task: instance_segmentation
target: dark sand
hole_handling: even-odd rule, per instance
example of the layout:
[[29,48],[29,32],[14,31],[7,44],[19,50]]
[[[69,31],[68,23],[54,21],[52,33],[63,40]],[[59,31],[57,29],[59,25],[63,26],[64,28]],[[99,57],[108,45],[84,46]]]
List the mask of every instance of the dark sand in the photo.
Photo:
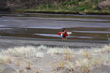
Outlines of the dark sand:
[[2,49],[6,49],[12,47],[21,46],[25,46],[29,45],[34,46],[44,45],[48,46],[52,46],[52,47],[56,46],[59,47],[57,46],[65,47],[69,47],[75,49],[84,49],[97,48],[101,48],[105,45],[108,45],[109,43],[110,42],[101,41],[97,41],[87,40],[89,41],[83,40],[72,40],[68,39],[67,41],[61,41],[61,39],[48,39],[34,38],[25,38],[19,37],[21,38],[17,37],[0,37],[0,48]]

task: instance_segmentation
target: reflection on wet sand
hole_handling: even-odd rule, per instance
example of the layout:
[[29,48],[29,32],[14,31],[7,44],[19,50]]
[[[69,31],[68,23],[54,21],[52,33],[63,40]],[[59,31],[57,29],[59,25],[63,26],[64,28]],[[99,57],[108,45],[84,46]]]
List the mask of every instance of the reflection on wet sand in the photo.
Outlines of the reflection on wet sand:
[[1,37],[7,36],[16,37],[21,37],[38,38],[42,38],[47,39],[45,38],[54,39],[58,39],[61,37],[57,35],[57,33],[62,31],[63,27],[64,28],[68,31],[73,33],[68,37],[68,39],[75,40],[75,39],[80,40],[80,39],[85,40],[103,40],[107,41],[110,36],[110,16],[106,16],[94,15],[93,16],[89,15],[73,15],[65,14],[67,15],[59,14],[38,14],[40,13],[34,14],[36,13],[32,14],[29,13],[25,14],[0,14],[0,33]]

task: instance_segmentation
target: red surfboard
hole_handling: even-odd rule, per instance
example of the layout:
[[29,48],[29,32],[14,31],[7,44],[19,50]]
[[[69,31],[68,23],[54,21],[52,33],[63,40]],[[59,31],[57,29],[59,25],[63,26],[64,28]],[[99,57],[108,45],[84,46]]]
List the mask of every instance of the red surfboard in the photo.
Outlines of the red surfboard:
[[[60,36],[61,36],[61,33],[56,33]],[[68,34],[64,34],[64,36],[68,36]]]

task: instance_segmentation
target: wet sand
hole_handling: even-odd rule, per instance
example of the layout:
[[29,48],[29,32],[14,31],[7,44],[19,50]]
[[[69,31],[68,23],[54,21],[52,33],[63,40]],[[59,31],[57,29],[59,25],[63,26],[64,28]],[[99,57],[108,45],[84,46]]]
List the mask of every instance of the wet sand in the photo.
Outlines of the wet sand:
[[110,42],[102,41],[95,41],[89,40],[91,41],[87,40],[73,40],[69,39],[66,41],[61,41],[61,39],[48,39],[34,38],[29,38],[15,37],[0,37],[0,49],[3,49],[1,48],[6,49],[12,47],[21,46],[25,46],[29,45],[36,46],[42,45],[51,46],[58,46],[56,47],[60,46],[64,47],[68,47],[76,49],[80,49],[84,48],[88,49],[93,48],[100,48],[104,46],[104,45],[108,45]]
[[0,36],[5,37],[20,37],[33,38],[37,38],[46,39],[55,40],[60,38],[61,37],[57,35],[57,33],[62,31],[63,27],[64,28],[69,32],[72,32],[72,34],[68,37],[69,39],[74,41],[75,40],[87,40],[102,41],[106,41],[107,43],[107,38],[110,38],[110,15],[84,15],[60,14],[51,14],[29,13],[25,13],[21,14],[0,14]]

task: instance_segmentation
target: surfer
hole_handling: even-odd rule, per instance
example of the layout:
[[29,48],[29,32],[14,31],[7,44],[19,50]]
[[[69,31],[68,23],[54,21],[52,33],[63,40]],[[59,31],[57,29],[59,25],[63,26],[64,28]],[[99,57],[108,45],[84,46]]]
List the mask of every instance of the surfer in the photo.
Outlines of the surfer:
[[58,35],[62,37],[62,41],[67,40],[67,35],[68,37],[71,33],[72,35],[72,32],[68,32],[64,29],[63,28],[62,32],[57,33]]
[[67,36],[66,38],[65,34],[67,34],[67,33],[65,29],[63,29],[61,33],[62,41],[67,40]]

